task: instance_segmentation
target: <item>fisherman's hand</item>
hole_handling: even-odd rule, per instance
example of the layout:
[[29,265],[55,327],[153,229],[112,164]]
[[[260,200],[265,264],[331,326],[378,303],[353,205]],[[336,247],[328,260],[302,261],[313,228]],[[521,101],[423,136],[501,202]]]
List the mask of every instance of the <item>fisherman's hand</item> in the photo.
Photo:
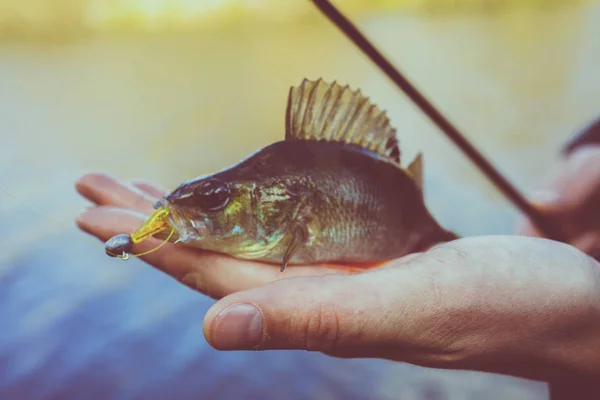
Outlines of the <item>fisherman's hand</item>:
[[223,350],[297,349],[319,351],[332,356],[348,358],[382,358],[436,368],[469,369],[546,380],[559,373],[600,373],[600,264],[574,247],[545,239],[515,236],[467,238],[439,245],[426,252],[394,261],[382,268],[351,275],[333,275],[285,279],[225,297],[210,309],[204,321],[205,336],[213,347]]
[[[483,370],[544,379],[554,371],[566,370],[596,372],[600,370],[600,299],[598,292],[598,263],[572,247],[543,239],[519,237],[483,237],[463,239],[437,246],[429,251],[392,262],[382,268],[351,275],[320,267],[289,267],[281,274],[278,266],[236,260],[229,257],[170,245],[144,257],[147,262],[193,288],[218,299],[238,291],[216,303],[205,318],[205,337],[215,347],[221,349],[305,349],[319,351],[338,357],[377,357],[434,367]],[[83,213],[78,220],[79,227],[105,241],[116,234],[133,230],[153,209],[152,205],[165,191],[143,182],[127,185],[103,175],[92,174],[84,177],[77,184],[78,191],[97,205]],[[252,314],[253,307],[258,307],[260,314]],[[241,308],[228,308],[241,303]],[[298,275],[322,275],[304,277]]]
[[[322,266],[295,268],[288,268],[282,273],[279,265],[273,265],[234,259],[228,256],[193,249],[168,243],[155,252],[142,257],[144,261],[168,274],[182,283],[213,298],[220,298],[236,291],[247,289],[280,279],[297,276],[350,273],[339,269],[332,269]],[[131,232],[146,220],[147,216],[155,211],[153,205],[166,191],[147,182],[124,183],[103,174],[90,174],[81,178],[76,185],[80,194],[96,204],[80,215],[77,222],[81,229],[105,241],[118,234]],[[135,254],[157,247],[161,242],[150,238],[134,248]]]
[[[569,155],[562,159],[543,185],[538,195],[533,197],[532,201],[541,209],[556,219],[566,232],[569,238],[569,243],[600,260],[600,145],[594,145],[590,144],[579,148]],[[522,220],[517,233],[530,236],[542,236],[528,220]]]

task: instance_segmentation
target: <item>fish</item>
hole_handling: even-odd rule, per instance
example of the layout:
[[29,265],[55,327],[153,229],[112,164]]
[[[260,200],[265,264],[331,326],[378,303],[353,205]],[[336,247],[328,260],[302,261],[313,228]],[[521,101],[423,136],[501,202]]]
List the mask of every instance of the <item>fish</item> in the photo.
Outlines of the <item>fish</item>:
[[182,183],[155,204],[155,213],[131,235],[133,244],[151,237],[165,239],[166,232],[170,230],[170,241],[199,249],[221,253],[240,259],[253,260],[280,265],[281,272],[290,265],[330,264],[343,265],[376,265],[424,250],[438,243],[457,239],[459,236],[441,226],[426,207],[423,191],[423,156],[420,152],[405,169],[401,164],[401,156],[397,133],[386,113],[358,89],[354,90],[348,85],[305,78],[300,85],[291,87],[288,95],[284,139],[267,145],[237,163],[217,172],[193,178]]

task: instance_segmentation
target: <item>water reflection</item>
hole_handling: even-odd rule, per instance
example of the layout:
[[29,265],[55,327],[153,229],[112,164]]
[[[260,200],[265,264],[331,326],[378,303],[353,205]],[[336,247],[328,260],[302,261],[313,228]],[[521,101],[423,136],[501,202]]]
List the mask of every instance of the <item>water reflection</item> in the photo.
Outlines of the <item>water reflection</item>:
[[[69,225],[84,203],[75,195],[71,182],[85,170],[104,170],[127,179],[147,176],[170,188],[188,178],[225,167],[267,143],[282,138],[286,92],[305,77],[336,79],[360,88],[386,109],[398,130],[406,161],[417,151],[425,152],[426,198],[433,211],[445,225],[465,235],[510,232],[515,212],[410,103],[332,27],[322,22],[303,25],[278,26],[276,34],[268,26],[247,26],[233,30],[144,38],[98,38],[50,47],[30,44],[4,44],[0,49],[1,186]],[[19,202],[2,194],[0,198],[1,235],[0,284],[0,398],[250,398],[440,398],[545,398],[545,385],[496,375],[431,370],[373,360],[338,360],[307,352],[219,353],[209,348],[202,335],[202,317],[212,302],[135,260],[125,263],[105,257],[101,249],[29,211]],[[600,58],[600,9],[596,4],[533,12],[523,11],[493,16],[437,17],[426,18],[406,15],[374,16],[360,24],[431,98],[521,187],[527,188],[542,177],[565,137],[600,110],[600,83],[596,73]]]

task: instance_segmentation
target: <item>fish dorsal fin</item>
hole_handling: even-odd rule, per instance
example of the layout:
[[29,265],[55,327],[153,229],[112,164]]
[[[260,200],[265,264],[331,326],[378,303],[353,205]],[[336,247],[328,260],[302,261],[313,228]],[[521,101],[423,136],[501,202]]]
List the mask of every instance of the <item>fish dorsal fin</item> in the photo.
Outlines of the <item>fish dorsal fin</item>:
[[286,140],[320,140],[345,143],[355,145],[373,152],[400,167],[400,151],[395,129],[391,126],[385,111],[381,110],[358,90],[354,91],[347,85],[342,86],[336,82],[328,83],[321,79],[313,82],[305,78],[300,86],[291,88],[288,99],[286,118]]
[[423,189],[423,167],[422,154],[420,151],[415,158],[406,169],[407,173],[411,176],[414,181],[421,190]]

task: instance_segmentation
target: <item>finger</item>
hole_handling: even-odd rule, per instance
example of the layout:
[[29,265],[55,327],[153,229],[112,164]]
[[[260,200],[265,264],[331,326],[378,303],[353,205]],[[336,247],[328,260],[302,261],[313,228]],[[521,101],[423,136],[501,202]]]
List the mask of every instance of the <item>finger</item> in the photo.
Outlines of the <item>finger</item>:
[[[290,266],[280,273],[280,266],[256,262],[240,260],[216,253],[201,251],[184,246],[169,243],[154,252],[140,258],[193,289],[197,290],[214,298],[219,298],[241,290],[246,290],[270,282],[289,277],[331,274],[343,274],[348,272],[321,266]],[[84,231],[104,241],[117,234],[131,232],[144,221],[145,215],[136,211],[123,209],[110,206],[101,206],[84,211],[77,219],[78,226]],[[134,247],[134,253],[138,254],[150,250],[162,243],[155,239],[149,239]]]
[[154,205],[156,198],[141,190],[133,185],[129,185],[119,181],[107,175],[94,173],[85,175],[76,182],[76,190],[83,196],[97,205],[105,205],[121,207],[139,211],[150,214],[154,211]]
[[567,140],[563,146],[561,153],[565,155],[571,154],[585,146],[591,146],[600,144],[600,118],[596,118],[596,119],[587,124],[580,131],[576,132]]
[[[410,310],[423,295],[422,286],[413,284],[418,279],[413,269],[375,270],[361,274],[340,276],[333,275],[287,279],[250,290],[234,294],[218,302],[210,309],[205,318],[204,329],[206,339],[214,347],[221,350],[284,349],[299,349],[332,353],[357,346],[380,345],[396,345],[401,333],[414,327],[415,319],[410,317]],[[426,316],[424,303],[416,307]]]
[[566,159],[561,161],[537,193],[532,196],[532,200],[540,206],[549,211],[568,209],[572,209],[578,207],[597,190],[600,185],[600,145],[594,146],[587,146],[575,152]]
[[597,191],[600,186],[600,145],[594,146],[587,146],[575,152],[565,161],[563,170],[558,175],[551,188],[560,196],[559,202],[570,208],[574,208],[580,206]]
[[600,261],[600,232],[593,232],[582,235],[575,240],[573,244],[576,248],[589,255],[597,261]]
[[135,180],[130,183],[136,187],[150,196],[154,199],[157,200],[163,197],[167,194],[167,190],[162,188],[158,185],[154,183],[143,180]]
[[[578,226],[582,224],[593,228],[598,218],[596,203],[600,189],[600,146],[587,146],[575,152],[568,158],[562,161],[539,190],[530,197],[531,202],[551,218],[562,219],[561,225],[576,225],[572,227],[576,232]],[[516,229],[519,234],[531,236],[543,236],[527,218],[519,218]]]
[[[519,216],[515,227],[515,231],[517,235],[524,236],[528,236],[533,237],[542,238],[546,237],[546,234],[540,231],[537,226],[534,225],[531,220],[530,220],[524,216]],[[554,216],[550,213],[548,213],[548,218],[553,218]]]

